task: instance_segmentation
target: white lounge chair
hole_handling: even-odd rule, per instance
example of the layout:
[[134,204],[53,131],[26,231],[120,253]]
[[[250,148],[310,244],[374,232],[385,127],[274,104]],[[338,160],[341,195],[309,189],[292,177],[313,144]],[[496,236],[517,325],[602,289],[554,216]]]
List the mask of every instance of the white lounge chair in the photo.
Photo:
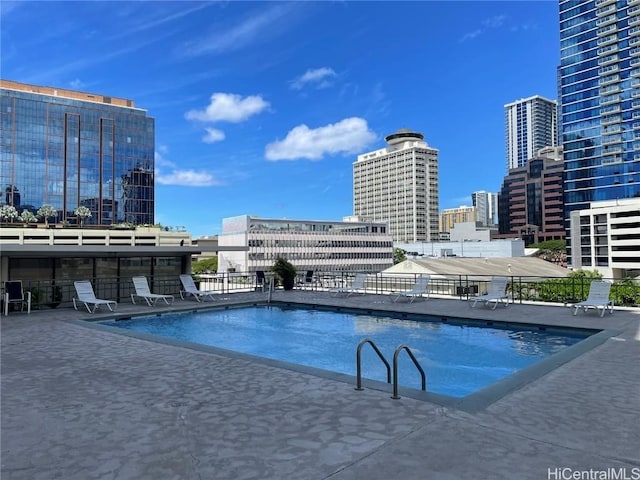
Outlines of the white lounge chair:
[[586,312],[589,308],[594,308],[595,310],[602,309],[600,316],[603,317],[606,310],[611,314],[613,313],[614,303],[613,301],[609,299],[609,295],[611,287],[611,283],[604,281],[592,281],[590,285],[589,292],[587,300],[574,304],[575,309],[573,314],[576,315],[581,307]]
[[333,296],[336,296],[341,293],[347,293],[347,297],[354,293],[364,293],[366,280],[367,280],[367,274],[363,273],[357,273],[354,280],[352,284],[348,286],[338,287],[329,289],[329,292],[333,293]]
[[508,281],[508,277],[492,277],[487,294],[470,297],[469,301],[473,300],[472,308],[475,307],[478,301],[482,301],[486,307],[492,302],[494,302],[492,309],[496,309],[498,303],[502,303],[507,308],[509,301],[509,297],[506,292]]
[[31,291],[24,291],[21,280],[5,281],[5,291],[3,297],[4,311],[4,315],[7,316],[9,311],[9,304],[20,304],[21,312],[26,304],[28,314],[31,310]]
[[[96,298],[93,288],[90,281],[75,281],[74,284],[77,296],[73,298],[73,304],[75,309],[78,310],[77,302],[83,303],[89,312],[93,314],[100,305],[106,305],[110,311],[114,311],[117,307],[117,302],[115,301]],[[92,310],[89,305],[94,305]],[[113,303],[114,308],[110,307]]]
[[180,278],[183,288],[180,293],[181,298],[184,299],[185,295],[193,295],[199,303],[201,298],[205,299],[208,297],[213,301],[215,300],[213,295],[218,294],[218,292],[210,290],[211,291],[203,291],[199,290],[195,284],[193,279],[191,275],[187,274],[182,274]]
[[401,297],[410,298],[409,304],[415,300],[415,298],[424,296],[427,300],[429,297],[429,287],[430,275],[421,275],[418,276],[414,285],[410,290],[395,292],[393,293],[397,296],[393,300],[394,303]]
[[135,297],[137,296],[143,298],[149,306],[154,306],[158,300],[163,300],[168,305],[174,302],[174,295],[154,294],[150,290],[146,276],[135,276],[137,277],[132,277],[132,279],[136,292],[131,294],[132,303],[135,304]]

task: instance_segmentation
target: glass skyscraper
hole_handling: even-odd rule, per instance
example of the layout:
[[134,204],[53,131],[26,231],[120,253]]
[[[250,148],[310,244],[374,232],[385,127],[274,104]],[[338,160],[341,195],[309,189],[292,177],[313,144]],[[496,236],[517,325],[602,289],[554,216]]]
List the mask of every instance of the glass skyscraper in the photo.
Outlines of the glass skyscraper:
[[565,219],[569,218],[571,211],[589,208],[590,202],[640,197],[640,96],[640,0],[563,0],[559,2],[560,24],[561,58],[559,73],[560,130],[565,162]]
[[58,212],[57,222],[80,223],[73,211],[80,206],[88,207],[92,214],[83,224],[107,225],[125,222],[136,224],[154,224],[154,119],[147,116],[146,111],[135,107],[132,100],[0,80],[0,182],[4,194],[0,203],[12,205],[21,213],[27,209],[34,213],[44,204],[52,205]]

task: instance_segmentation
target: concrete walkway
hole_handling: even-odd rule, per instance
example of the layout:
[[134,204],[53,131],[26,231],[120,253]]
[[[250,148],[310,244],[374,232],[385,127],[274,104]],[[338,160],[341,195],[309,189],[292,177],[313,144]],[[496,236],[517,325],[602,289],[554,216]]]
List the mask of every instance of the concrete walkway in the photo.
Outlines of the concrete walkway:
[[[465,301],[434,298],[409,304],[392,303],[388,297],[369,295],[338,298],[323,292],[276,292],[274,301],[333,305],[553,325],[611,329],[614,335],[600,345],[474,413],[410,398],[391,400],[388,392],[370,389],[358,393],[351,384],[263,364],[135,338],[84,326],[72,320],[109,317],[65,308],[21,314],[16,312],[0,319],[1,347],[1,479],[37,479],[280,479],[532,479],[591,478],[567,476],[578,470],[625,472],[628,478],[640,478],[640,310],[619,310],[602,318],[592,313],[573,315],[562,306],[514,305],[499,309],[470,308]],[[232,304],[264,300],[264,293],[228,294],[217,302]],[[155,311],[147,306],[119,304],[119,316]],[[195,301],[177,301],[174,307],[157,310],[197,308]]]

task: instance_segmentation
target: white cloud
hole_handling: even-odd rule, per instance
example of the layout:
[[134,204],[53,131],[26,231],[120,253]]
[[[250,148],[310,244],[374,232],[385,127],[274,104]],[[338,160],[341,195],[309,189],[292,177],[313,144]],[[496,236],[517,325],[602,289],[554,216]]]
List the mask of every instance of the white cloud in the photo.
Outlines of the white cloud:
[[462,36],[459,41],[461,43],[466,41],[473,40],[478,37],[484,34],[488,31],[492,29],[497,29],[503,27],[507,18],[506,15],[500,14],[502,15],[498,15],[484,19],[481,23],[482,27],[475,30],[467,33]]
[[240,95],[234,94],[217,92],[212,94],[210,104],[203,110],[191,110],[186,113],[185,117],[190,120],[196,120],[206,122],[215,122],[224,121],[234,123],[238,123],[246,120],[252,116],[259,113],[268,108],[271,105],[260,96],[255,95],[242,98]]
[[293,5],[293,3],[274,4],[258,14],[247,18],[238,24],[224,30],[219,26],[213,35],[182,47],[181,52],[188,56],[195,56],[207,54],[219,54],[243,48],[253,42],[259,42],[268,34],[284,30],[284,24]]
[[328,67],[323,67],[311,70],[308,70],[301,76],[291,82],[291,88],[298,91],[307,85],[311,85],[318,89],[326,88],[332,85],[331,79],[337,76],[334,70]]
[[304,159],[319,160],[326,154],[345,153],[349,154],[359,152],[376,139],[376,135],[369,129],[366,120],[356,117],[352,117],[315,129],[311,129],[304,124],[294,127],[287,135],[284,140],[272,142],[266,146],[265,153],[266,158],[270,161]]
[[71,88],[75,90],[78,90],[84,87],[85,87],[85,83],[83,82],[78,78],[76,78],[69,83]]
[[[163,154],[168,152],[167,146],[159,145],[156,150],[155,155],[155,179],[157,183],[164,185],[189,186],[198,187],[222,185],[212,174],[204,171],[198,171],[191,169],[178,169],[174,163],[164,158]],[[165,172],[165,168],[171,171]]]
[[205,143],[215,143],[221,141],[225,139],[225,134],[223,131],[213,128],[205,128],[207,134],[201,139]]
[[215,179],[212,175],[206,172],[187,169],[189,170],[174,170],[166,174],[160,173],[156,173],[156,181],[161,184],[166,185],[186,186],[195,187],[211,186],[220,185],[220,182]]

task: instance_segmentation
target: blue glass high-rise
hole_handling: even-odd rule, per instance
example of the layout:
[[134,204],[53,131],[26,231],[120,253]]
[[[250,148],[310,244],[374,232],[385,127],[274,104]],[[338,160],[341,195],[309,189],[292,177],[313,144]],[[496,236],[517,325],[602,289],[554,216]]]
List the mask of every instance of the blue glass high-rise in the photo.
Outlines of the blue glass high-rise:
[[559,74],[560,129],[565,161],[565,220],[573,210],[588,208],[590,203],[596,201],[640,197],[640,22],[640,0],[561,0],[559,4],[560,23],[561,59]]
[[58,212],[57,222],[80,223],[73,210],[80,206],[87,206],[92,214],[83,224],[107,225],[125,222],[136,224],[154,224],[154,119],[147,116],[146,111],[135,107],[131,100],[46,87],[42,87],[3,80],[0,84],[0,184],[4,190],[3,202],[14,206],[20,212],[30,209],[34,214],[42,204],[52,205]]

